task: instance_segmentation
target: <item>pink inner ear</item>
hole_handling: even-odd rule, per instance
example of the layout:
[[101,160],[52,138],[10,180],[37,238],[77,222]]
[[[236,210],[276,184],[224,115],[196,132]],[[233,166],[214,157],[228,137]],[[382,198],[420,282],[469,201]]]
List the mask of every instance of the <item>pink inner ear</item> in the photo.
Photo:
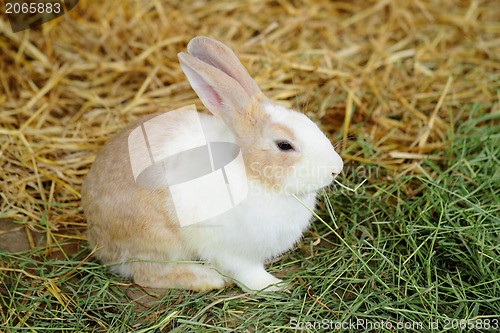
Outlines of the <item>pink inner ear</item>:
[[209,103],[213,105],[218,107],[222,106],[222,100],[221,96],[217,93],[215,89],[214,89],[210,86],[208,84],[204,84],[204,86],[203,88],[206,94],[206,96],[209,101]]
[[212,86],[208,84],[206,80],[199,74],[188,67],[183,69],[191,84],[194,89],[202,101],[208,108],[213,107],[220,108],[222,105],[222,98]]

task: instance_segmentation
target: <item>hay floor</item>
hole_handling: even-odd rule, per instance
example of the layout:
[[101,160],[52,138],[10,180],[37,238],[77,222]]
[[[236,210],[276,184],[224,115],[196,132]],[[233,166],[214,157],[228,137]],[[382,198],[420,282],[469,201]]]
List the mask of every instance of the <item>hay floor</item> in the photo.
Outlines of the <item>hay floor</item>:
[[[306,1],[159,1],[98,1],[82,0],[69,14],[31,30],[13,33],[3,11],[0,24],[0,220],[16,222],[14,230],[32,249],[40,236],[51,234],[43,239],[49,247],[56,241],[72,241],[78,246],[85,238],[85,223],[80,206],[80,186],[99,148],[123,127],[138,117],[150,113],[195,104],[200,111],[203,107],[189,85],[178,64],[177,53],[185,50],[188,41],[196,35],[206,35],[222,41],[232,47],[263,90],[271,99],[304,112],[319,124],[337,146],[346,164],[346,173],[361,162],[379,167],[378,177],[391,181],[404,174],[423,173],[430,169],[421,162],[427,155],[439,163],[449,134],[463,120],[470,116],[470,104],[484,105],[490,114],[499,112],[500,70],[500,7],[497,1],[455,0]],[[360,145],[360,141],[371,142],[372,150]],[[4,237],[0,249],[14,239]]]

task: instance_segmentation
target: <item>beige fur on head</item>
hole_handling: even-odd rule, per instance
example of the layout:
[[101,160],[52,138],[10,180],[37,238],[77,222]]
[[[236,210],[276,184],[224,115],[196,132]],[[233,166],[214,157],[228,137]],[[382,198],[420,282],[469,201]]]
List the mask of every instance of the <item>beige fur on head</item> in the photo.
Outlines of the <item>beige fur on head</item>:
[[290,172],[290,167],[294,165],[301,159],[301,155],[289,154],[284,156],[278,154],[270,149],[267,140],[269,133],[281,133],[285,137],[295,140],[295,135],[291,129],[281,124],[273,123],[261,104],[256,104],[257,110],[250,111],[251,114],[258,114],[259,121],[251,126],[247,123],[247,128],[242,128],[242,138],[240,145],[245,158],[246,169],[248,178],[258,181],[264,187],[271,192],[278,192],[282,190],[282,182],[285,177],[289,176]]

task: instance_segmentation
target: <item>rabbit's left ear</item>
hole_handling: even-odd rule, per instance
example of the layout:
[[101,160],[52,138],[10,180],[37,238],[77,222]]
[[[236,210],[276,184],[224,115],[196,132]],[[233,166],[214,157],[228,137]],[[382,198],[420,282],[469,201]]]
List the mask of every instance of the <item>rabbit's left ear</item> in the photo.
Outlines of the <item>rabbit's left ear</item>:
[[199,36],[192,39],[188,44],[187,49],[190,54],[204,62],[217,68],[238,82],[250,97],[260,100],[265,98],[262,92],[256,83],[231,49],[223,43],[207,37]]

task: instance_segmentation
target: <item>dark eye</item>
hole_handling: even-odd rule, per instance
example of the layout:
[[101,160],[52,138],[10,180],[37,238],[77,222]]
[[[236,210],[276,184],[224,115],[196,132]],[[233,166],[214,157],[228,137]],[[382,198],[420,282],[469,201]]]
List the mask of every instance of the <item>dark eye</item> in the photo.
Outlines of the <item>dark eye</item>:
[[282,151],[294,150],[294,148],[289,142],[285,141],[277,141],[276,144],[277,147]]

